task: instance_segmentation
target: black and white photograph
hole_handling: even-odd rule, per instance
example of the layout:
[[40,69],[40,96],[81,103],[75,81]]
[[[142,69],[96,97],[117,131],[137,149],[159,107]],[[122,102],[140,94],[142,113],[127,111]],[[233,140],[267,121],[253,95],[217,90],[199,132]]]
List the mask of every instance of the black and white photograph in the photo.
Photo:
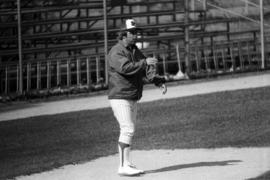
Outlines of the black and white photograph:
[[270,180],[270,0],[30,0],[0,0],[0,180],[189,180]]

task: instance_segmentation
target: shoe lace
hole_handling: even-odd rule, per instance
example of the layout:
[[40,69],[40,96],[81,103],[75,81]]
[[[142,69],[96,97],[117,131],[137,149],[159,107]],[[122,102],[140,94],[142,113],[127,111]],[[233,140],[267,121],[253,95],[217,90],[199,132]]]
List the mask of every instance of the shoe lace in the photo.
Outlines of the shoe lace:
[[129,163],[126,165],[132,168],[136,168],[136,166],[134,164],[130,163]]

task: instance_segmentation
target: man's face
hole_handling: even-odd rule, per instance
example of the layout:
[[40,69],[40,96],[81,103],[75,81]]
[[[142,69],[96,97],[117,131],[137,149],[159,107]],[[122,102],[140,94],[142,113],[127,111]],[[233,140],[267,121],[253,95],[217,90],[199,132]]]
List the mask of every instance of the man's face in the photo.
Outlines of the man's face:
[[128,45],[132,45],[135,44],[137,36],[137,33],[134,31],[129,32],[129,30],[127,33],[126,42]]

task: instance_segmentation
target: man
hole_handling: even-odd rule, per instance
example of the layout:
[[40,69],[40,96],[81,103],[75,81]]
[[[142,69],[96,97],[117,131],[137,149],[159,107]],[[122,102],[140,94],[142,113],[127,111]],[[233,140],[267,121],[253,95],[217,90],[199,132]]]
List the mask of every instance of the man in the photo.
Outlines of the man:
[[109,66],[108,70],[109,72],[109,93],[108,97],[114,114],[120,126],[120,134],[118,144],[120,163],[118,174],[125,176],[136,176],[145,172],[136,168],[130,161],[130,153],[132,142],[132,138],[134,134],[137,116],[137,101],[141,99],[143,88],[143,82],[152,82],[157,86],[163,88],[163,93],[166,93],[165,78],[156,75],[156,67],[157,59],[152,57],[145,57],[135,44],[136,36],[138,29],[135,22],[133,19],[127,19],[118,34],[118,43],[114,46],[111,49],[108,56]]

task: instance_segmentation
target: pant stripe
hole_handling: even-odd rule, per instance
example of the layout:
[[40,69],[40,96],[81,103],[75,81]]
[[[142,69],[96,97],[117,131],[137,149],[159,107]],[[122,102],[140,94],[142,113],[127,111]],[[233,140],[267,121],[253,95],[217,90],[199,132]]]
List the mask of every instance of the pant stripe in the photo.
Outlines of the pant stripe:
[[134,101],[119,99],[111,99],[110,102],[114,115],[118,122],[120,127],[120,132],[119,141],[127,144],[131,144],[132,138],[135,130],[135,126],[137,113],[137,103],[138,102]]

